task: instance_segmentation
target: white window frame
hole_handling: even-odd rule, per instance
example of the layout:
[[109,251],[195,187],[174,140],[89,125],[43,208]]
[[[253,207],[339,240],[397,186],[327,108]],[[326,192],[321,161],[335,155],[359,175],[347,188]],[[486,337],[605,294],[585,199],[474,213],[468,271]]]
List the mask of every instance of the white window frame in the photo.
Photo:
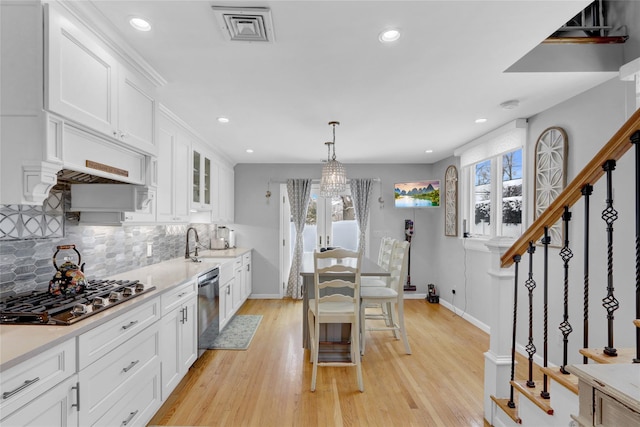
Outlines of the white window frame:
[[470,232],[475,219],[474,189],[475,185],[475,165],[486,160],[491,160],[491,218],[488,233],[481,235],[472,233],[469,237],[481,240],[486,240],[501,237],[502,221],[502,209],[497,209],[496,206],[501,206],[502,198],[502,155],[522,148],[522,176],[523,184],[522,207],[522,233],[526,228],[526,216],[527,184],[526,159],[527,123],[526,119],[517,119],[455,150],[454,155],[460,157],[460,166],[462,173],[461,199],[462,209],[462,228],[460,236],[464,236],[464,232]]

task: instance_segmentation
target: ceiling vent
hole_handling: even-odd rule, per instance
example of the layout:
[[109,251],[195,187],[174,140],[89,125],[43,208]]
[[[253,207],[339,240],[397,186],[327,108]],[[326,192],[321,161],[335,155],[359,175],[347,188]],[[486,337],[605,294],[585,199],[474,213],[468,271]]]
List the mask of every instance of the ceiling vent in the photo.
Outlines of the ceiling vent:
[[223,37],[228,41],[255,42],[274,42],[274,37],[273,28],[270,9],[261,7],[251,7],[243,8],[212,6],[217,22],[221,29]]

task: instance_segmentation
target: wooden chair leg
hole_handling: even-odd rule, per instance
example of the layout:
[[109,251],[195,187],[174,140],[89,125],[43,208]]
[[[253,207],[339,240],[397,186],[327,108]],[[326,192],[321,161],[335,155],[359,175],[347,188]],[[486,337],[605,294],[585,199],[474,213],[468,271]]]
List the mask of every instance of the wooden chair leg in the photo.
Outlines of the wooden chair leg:
[[312,311],[308,309],[308,323],[309,339],[310,359],[310,363],[313,363],[313,356],[315,345],[315,317]]
[[365,351],[366,341],[366,328],[365,315],[366,317],[365,311],[366,309],[365,304],[361,304],[360,311],[360,340],[361,344],[360,355],[364,355]]
[[364,392],[363,379],[362,375],[361,362],[361,354],[359,346],[359,330],[360,332],[359,322],[356,320],[351,329],[352,331],[351,335],[352,343],[352,361],[356,364],[358,386],[360,392]]
[[314,392],[316,388],[316,383],[318,363],[319,344],[317,340],[319,336],[319,324],[316,320],[314,327],[314,344],[313,359],[312,376],[311,391]]

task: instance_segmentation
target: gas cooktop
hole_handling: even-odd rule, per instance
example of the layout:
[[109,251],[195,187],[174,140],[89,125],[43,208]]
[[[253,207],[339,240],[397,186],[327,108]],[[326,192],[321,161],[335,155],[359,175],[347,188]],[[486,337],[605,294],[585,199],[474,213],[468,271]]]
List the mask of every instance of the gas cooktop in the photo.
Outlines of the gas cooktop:
[[19,294],[0,300],[0,324],[8,324],[63,325],[69,325],[151,291],[155,289],[154,285],[150,287],[137,281],[119,280],[90,280],[84,292],[76,295],[53,296],[46,291],[34,291],[30,293]]

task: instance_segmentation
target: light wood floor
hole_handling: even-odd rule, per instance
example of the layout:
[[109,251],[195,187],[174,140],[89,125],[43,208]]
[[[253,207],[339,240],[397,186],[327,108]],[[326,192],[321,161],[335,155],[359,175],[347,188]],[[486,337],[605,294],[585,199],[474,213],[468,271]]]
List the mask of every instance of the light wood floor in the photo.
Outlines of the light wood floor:
[[407,300],[406,305],[406,324],[413,355],[404,354],[402,341],[394,339],[391,332],[368,332],[366,353],[362,362],[365,392],[359,393],[354,368],[318,368],[317,391],[310,392],[311,365],[308,351],[303,350],[301,342],[302,302],[289,300],[248,300],[238,314],[260,314],[264,317],[248,351],[208,350],[193,366],[183,380],[151,421],[149,425],[217,426],[486,426],[483,417],[483,386],[484,354],[489,346],[489,336],[445,308],[422,300]]

